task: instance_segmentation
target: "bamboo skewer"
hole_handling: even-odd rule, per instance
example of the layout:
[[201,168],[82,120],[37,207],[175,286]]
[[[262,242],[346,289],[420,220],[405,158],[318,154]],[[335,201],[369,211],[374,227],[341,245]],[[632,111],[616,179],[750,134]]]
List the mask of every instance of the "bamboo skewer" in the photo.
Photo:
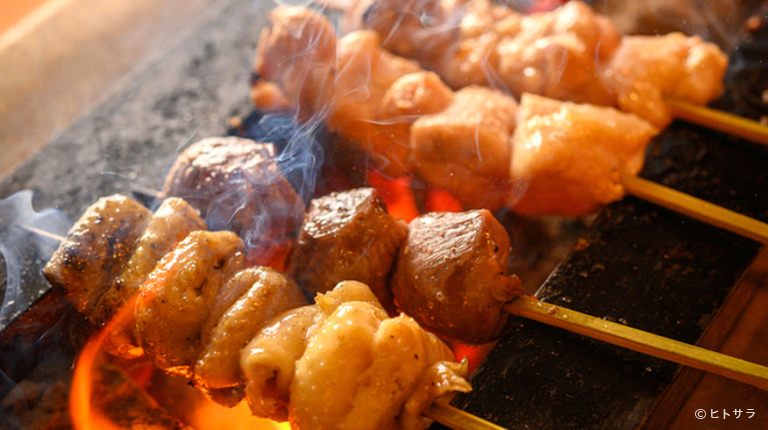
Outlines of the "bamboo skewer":
[[627,175],[623,175],[621,180],[627,193],[673,210],[693,218],[746,237],[762,243],[768,244],[768,224],[759,221],[686,194],[638,177]]
[[667,99],[666,104],[670,109],[675,117],[683,120],[692,123],[723,132],[764,145],[768,145],[768,127],[756,121],[706,107],[678,100],[671,99]]
[[537,300],[526,296],[521,296],[505,306],[504,310],[508,313],[547,324],[649,355],[709,372],[752,385],[763,390],[768,390],[768,367],[762,366],[716,352],[608,321]]
[[451,428],[461,430],[505,430],[505,428],[497,425],[460,409],[453,407],[441,399],[437,399],[433,403],[431,407],[423,414],[428,418],[439,423]]

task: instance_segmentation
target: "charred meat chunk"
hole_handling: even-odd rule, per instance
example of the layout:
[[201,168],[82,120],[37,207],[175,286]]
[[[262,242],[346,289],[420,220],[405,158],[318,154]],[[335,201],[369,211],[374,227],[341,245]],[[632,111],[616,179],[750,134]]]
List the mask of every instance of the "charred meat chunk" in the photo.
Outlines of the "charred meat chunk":
[[282,174],[277,161],[276,150],[273,145],[235,137],[204,139],[191,146],[179,155],[166,180],[163,192],[165,196],[176,196],[186,199],[193,207],[197,208],[212,230],[231,230],[243,239],[250,264],[266,264],[276,254],[287,247],[304,214],[304,205],[294,189]]
[[388,311],[394,312],[392,295],[387,282],[394,258],[407,233],[407,226],[403,221],[392,218],[387,212],[384,204],[377,191],[371,188],[362,188],[336,193],[313,200],[298,238],[298,242],[289,262],[289,275],[307,291],[313,294],[331,291],[340,281],[353,280],[367,284]]
[[114,195],[109,197],[102,198],[88,208],[70,230],[66,237],[43,270],[45,276],[52,286],[63,293],[80,313],[89,313],[101,295],[107,290],[133,253],[137,243],[153,213],[133,200],[121,195]]
[[432,213],[421,216],[411,221],[407,240],[398,255],[392,281],[392,287],[396,304],[406,313],[418,321],[423,327],[444,339],[470,344],[486,343],[500,336],[509,317],[501,308],[524,291],[522,285],[516,276],[507,276],[505,272],[510,249],[510,243],[507,233],[497,220],[485,209],[459,213]]

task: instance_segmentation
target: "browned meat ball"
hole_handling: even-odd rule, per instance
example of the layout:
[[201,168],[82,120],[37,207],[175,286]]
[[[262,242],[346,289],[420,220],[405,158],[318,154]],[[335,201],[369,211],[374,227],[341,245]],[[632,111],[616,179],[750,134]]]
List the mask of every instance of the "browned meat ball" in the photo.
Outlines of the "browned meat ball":
[[193,207],[197,208],[212,230],[230,230],[238,234],[243,240],[250,263],[267,263],[276,250],[288,245],[304,214],[304,205],[294,189],[284,177],[277,162],[276,150],[273,145],[235,137],[222,138],[206,138],[191,146],[179,155],[166,180],[163,192],[164,196],[174,196],[186,199]]
[[407,235],[407,226],[404,221],[394,219],[387,212],[384,204],[377,191],[371,188],[361,188],[345,192],[335,193],[313,200],[298,238],[298,243],[291,257],[288,270],[290,276],[311,293],[324,293],[331,290],[341,281],[350,280],[360,281],[368,285],[389,313],[396,311],[387,281],[397,251]]
[[79,312],[89,313],[100,296],[107,290],[133,253],[137,243],[153,213],[133,200],[121,195],[114,195],[109,197],[102,198],[88,208],[70,230],[66,237],[43,270],[44,275],[53,287],[63,292]]
[[516,276],[507,276],[505,272],[510,249],[510,242],[506,231],[487,209],[459,213],[430,213],[414,219],[409,225],[409,233],[406,242],[399,252],[393,274],[392,287],[396,303],[404,312],[418,321],[420,325],[444,339],[470,344],[486,343],[500,336],[506,324],[508,316],[501,308],[523,292],[522,284]]

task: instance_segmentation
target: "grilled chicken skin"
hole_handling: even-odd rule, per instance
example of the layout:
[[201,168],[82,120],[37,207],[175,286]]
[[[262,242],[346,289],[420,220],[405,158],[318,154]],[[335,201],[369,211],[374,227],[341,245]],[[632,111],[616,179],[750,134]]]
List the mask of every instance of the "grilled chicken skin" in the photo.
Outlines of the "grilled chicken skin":
[[115,195],[102,198],[88,208],[70,230],[43,270],[43,274],[53,287],[61,291],[80,313],[89,313],[95,305],[101,295],[108,289],[131,256],[141,235],[151,218],[152,212],[133,200],[121,195]]

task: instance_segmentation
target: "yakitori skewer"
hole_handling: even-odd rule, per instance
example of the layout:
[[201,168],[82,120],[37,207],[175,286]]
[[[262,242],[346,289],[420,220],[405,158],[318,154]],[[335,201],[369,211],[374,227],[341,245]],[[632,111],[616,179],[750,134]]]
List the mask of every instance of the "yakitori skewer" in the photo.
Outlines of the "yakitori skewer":
[[627,193],[704,222],[746,237],[762,243],[768,243],[768,224],[762,222],[697,198],[665,186],[635,176],[626,175],[622,177],[622,183]]
[[764,390],[768,390],[768,367],[759,365],[699,347],[691,345],[574,311],[525,296],[521,296],[504,307],[505,312],[550,325],[659,358],[702,370],[749,384]]
[[[540,301],[526,296],[520,296],[504,306],[503,310],[508,313],[564,329],[579,334],[659,358],[710,372],[768,390],[768,368],[723,354],[674,340],[558,306]],[[461,429],[482,428],[499,428],[478,418],[444,404],[438,404],[428,411],[429,417],[446,425]],[[65,238],[21,225],[32,232],[61,240]]]
[[676,118],[708,128],[729,134],[764,145],[768,145],[768,127],[757,121],[703,106],[696,105],[688,102],[674,99],[667,99],[666,104]]

